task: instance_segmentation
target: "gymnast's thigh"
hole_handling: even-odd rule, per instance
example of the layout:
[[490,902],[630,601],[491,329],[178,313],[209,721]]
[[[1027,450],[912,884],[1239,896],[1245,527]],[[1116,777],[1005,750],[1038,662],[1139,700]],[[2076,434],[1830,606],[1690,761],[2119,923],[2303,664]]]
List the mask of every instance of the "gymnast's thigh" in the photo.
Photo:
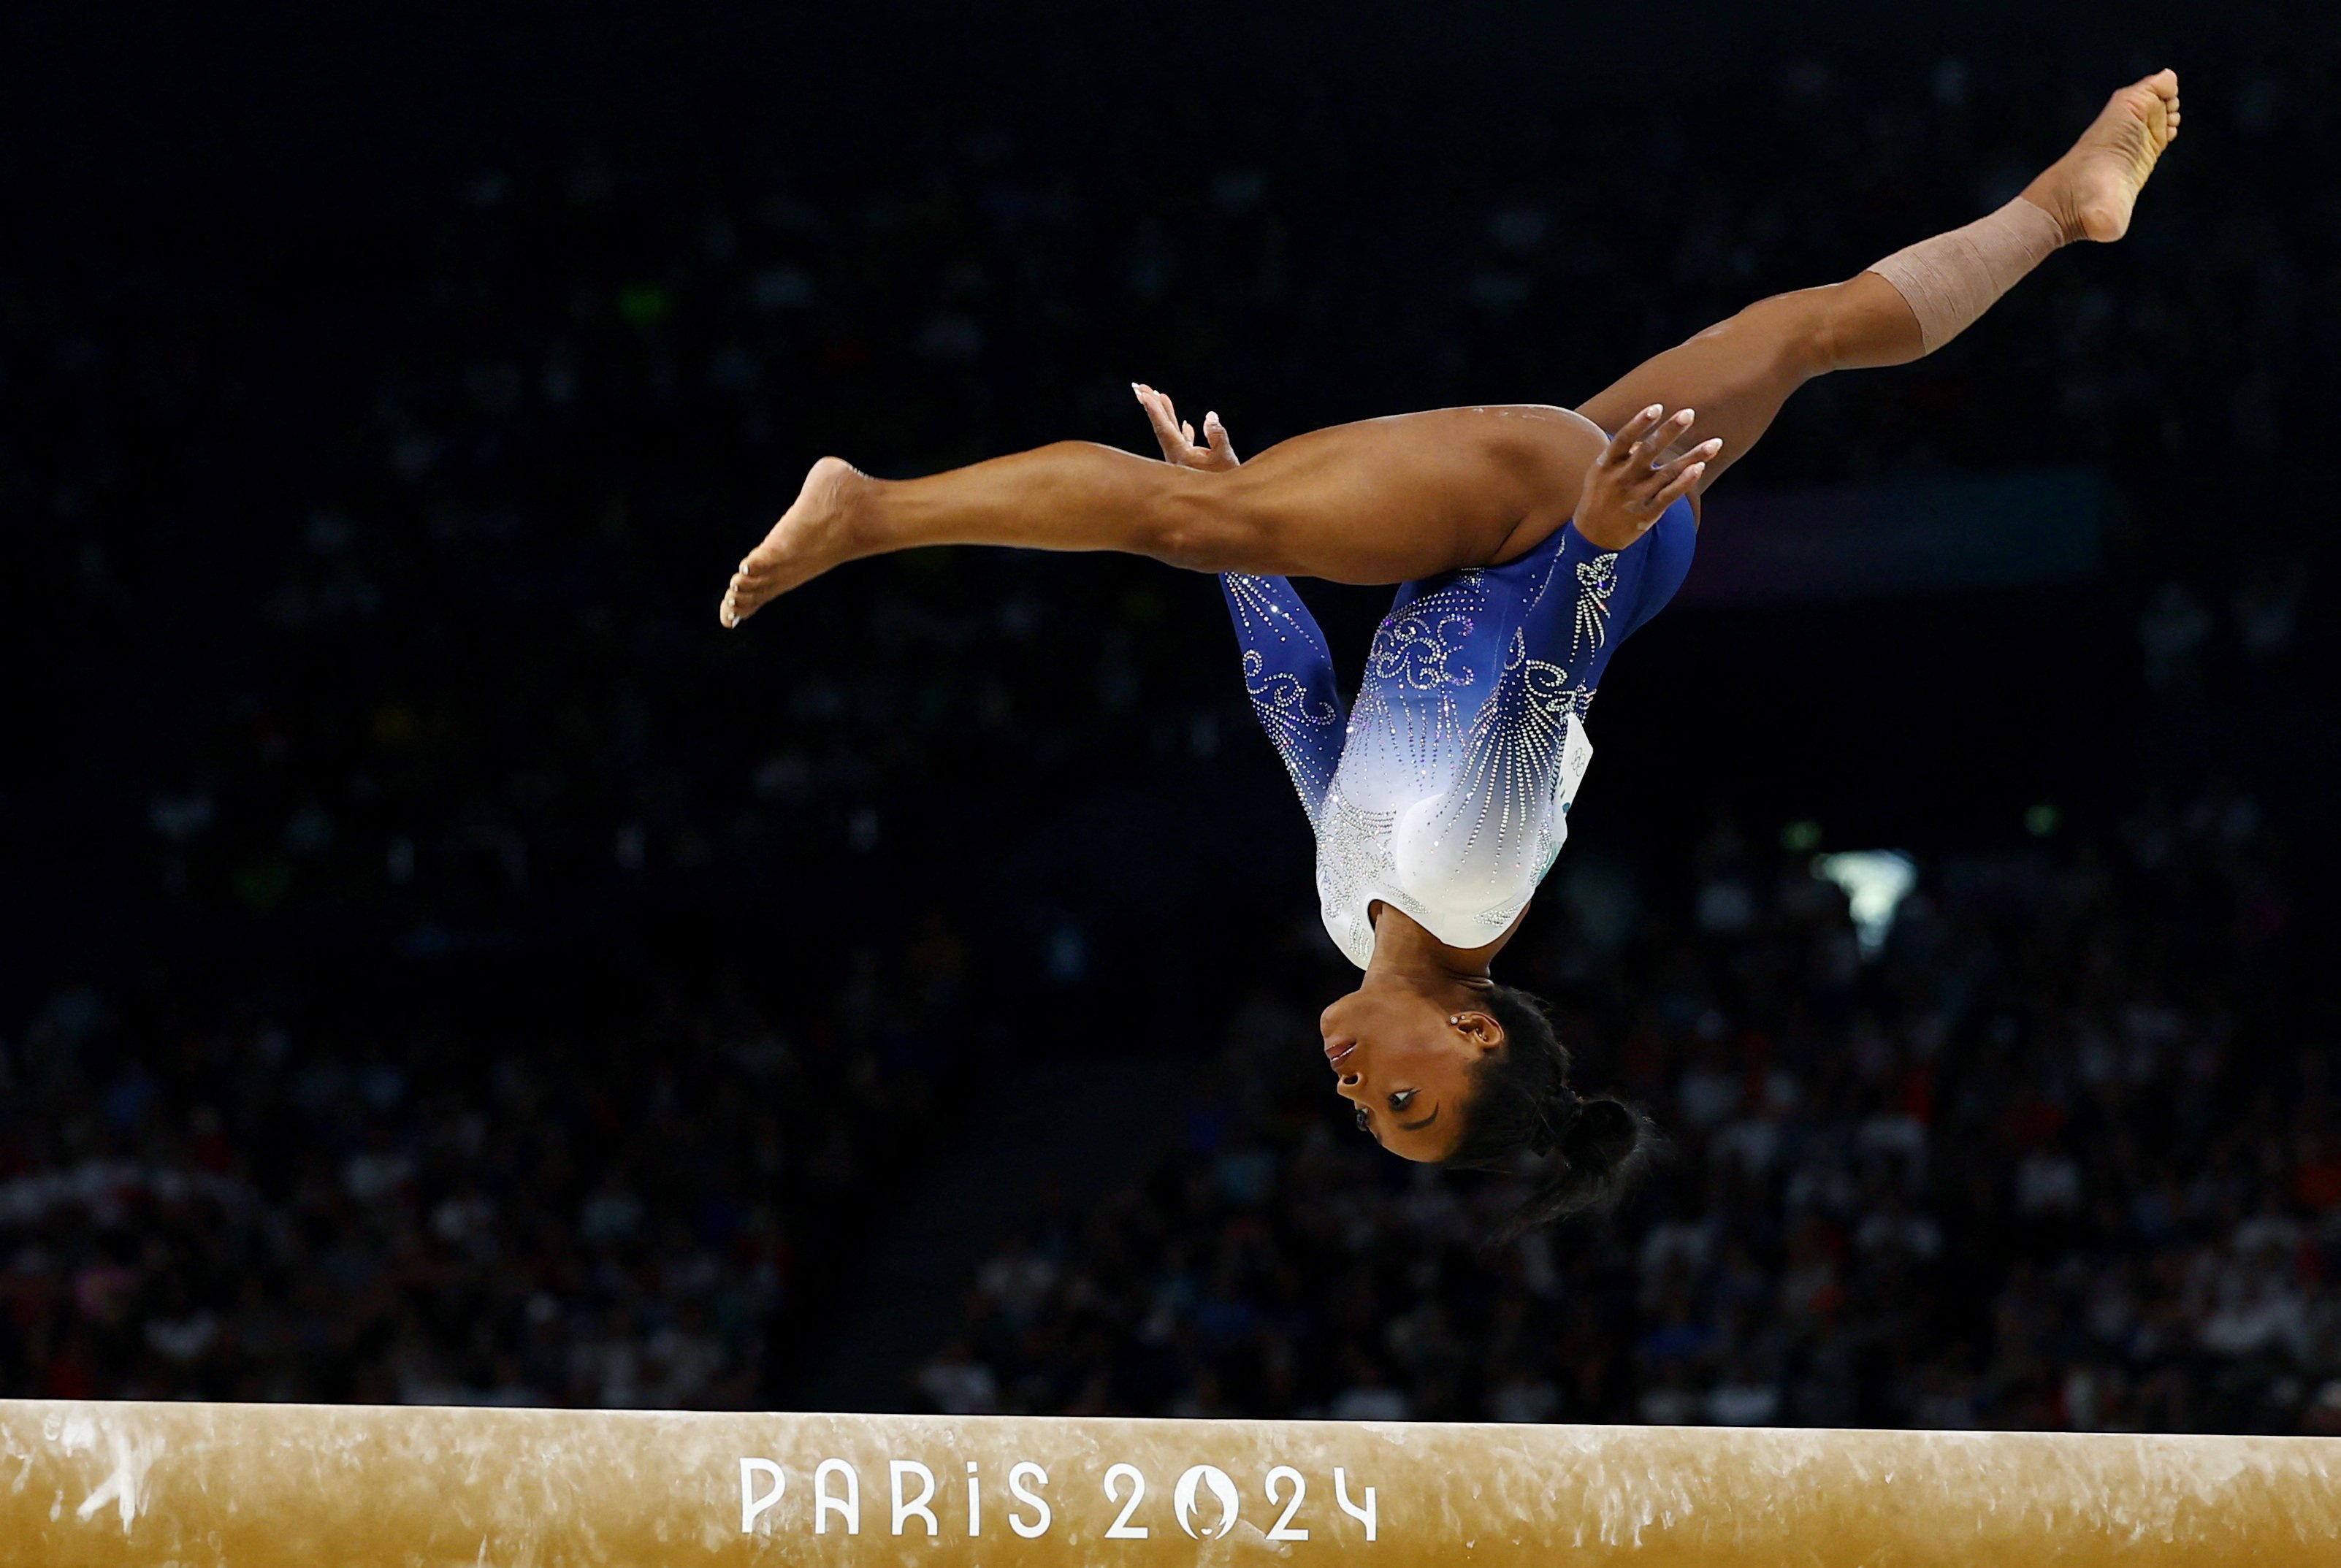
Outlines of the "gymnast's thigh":
[[1539,405],[1488,405],[1424,412],[1336,426],[1293,438],[1263,452],[1226,477],[1225,501],[1258,536],[1262,555],[1280,572],[1354,583],[1395,583],[1492,562],[1522,548],[1525,533],[1541,537],[1568,521],[1587,469],[1607,440],[1596,426],[1570,411]]

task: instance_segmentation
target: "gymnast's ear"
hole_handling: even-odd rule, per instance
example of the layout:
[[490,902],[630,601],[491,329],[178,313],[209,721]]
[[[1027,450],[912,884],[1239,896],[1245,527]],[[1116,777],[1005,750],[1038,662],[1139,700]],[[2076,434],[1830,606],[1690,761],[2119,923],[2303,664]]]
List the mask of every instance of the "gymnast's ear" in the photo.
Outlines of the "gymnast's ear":
[[1505,1045],[1508,1037],[1503,1024],[1490,1013],[1475,1009],[1466,1009],[1449,1016],[1449,1024],[1470,1047],[1480,1052],[1495,1050]]

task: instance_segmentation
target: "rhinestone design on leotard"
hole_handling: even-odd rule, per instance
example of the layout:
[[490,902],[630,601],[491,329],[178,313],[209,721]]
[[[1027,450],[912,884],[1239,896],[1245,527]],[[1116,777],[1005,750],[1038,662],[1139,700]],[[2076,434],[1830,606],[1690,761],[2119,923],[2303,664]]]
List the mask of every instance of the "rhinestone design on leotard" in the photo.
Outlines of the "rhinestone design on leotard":
[[1351,800],[1369,812],[1387,813],[1421,796],[1452,764],[1470,717],[1466,706],[1486,667],[1465,651],[1486,616],[1489,596],[1483,572],[1464,571],[1385,619],[1377,630],[1366,663],[1366,674],[1349,723],[1341,763]]
[[1575,567],[1579,587],[1571,640],[1572,657],[1599,650],[1606,639],[1609,602],[1617,586],[1617,552],[1605,552]]
[[1318,626],[1285,580],[1230,573],[1220,581],[1243,644],[1242,662],[1246,689],[1255,715],[1274,745],[1314,826],[1331,779],[1340,747],[1320,744],[1320,733],[1336,733],[1343,717],[1330,654]]
[[1307,809],[1318,842],[1317,886],[1324,925],[1344,953],[1363,968],[1375,946],[1370,910],[1378,900],[1402,910],[1451,946],[1481,947],[1509,931],[1566,840],[1568,811],[1592,750],[1581,722],[1615,643],[1671,595],[1689,561],[1687,507],[1659,572],[1649,571],[1655,528],[1627,552],[1595,551],[1569,527],[1519,561],[1405,585],[1375,634],[1357,698],[1342,723],[1340,692],[1321,633],[1287,581],[1234,574],[1221,580],[1242,642],[1247,691]]

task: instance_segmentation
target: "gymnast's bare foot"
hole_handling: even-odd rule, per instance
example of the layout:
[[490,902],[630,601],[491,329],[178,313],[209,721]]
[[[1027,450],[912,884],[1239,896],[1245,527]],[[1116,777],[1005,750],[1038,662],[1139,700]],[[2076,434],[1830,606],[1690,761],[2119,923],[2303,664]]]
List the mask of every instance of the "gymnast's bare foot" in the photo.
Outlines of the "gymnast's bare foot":
[[2059,220],[2067,243],[2083,238],[2107,243],[2125,235],[2137,194],[2153,171],[2159,155],[2179,132],[2180,114],[2177,73],[2167,68],[2115,93],[2101,114],[2069,152],[2027,186],[2022,195]]
[[758,546],[745,557],[732,577],[719,609],[719,620],[727,628],[735,627],[772,600],[850,559],[853,505],[871,481],[840,459],[828,457],[819,460],[809,471],[799,496]]

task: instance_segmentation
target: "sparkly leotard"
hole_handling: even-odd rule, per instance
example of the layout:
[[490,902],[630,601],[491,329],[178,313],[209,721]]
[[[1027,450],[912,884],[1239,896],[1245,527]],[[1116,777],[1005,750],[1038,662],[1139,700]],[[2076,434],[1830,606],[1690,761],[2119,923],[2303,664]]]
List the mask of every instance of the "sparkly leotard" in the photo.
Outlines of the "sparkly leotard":
[[1323,633],[1286,578],[1225,573],[1220,581],[1238,631],[1248,692],[1306,808],[1318,842],[1317,883],[1322,918],[1338,947],[1362,969],[1375,949],[1370,908],[1377,898],[1405,911],[1446,944],[1472,948],[1496,940],[1513,925],[1566,839],[1568,811],[1592,750],[1582,719],[1614,648],[1673,597],[1690,564],[1697,528],[1687,501],[1678,501],[1644,536],[1622,552],[1597,551],[1569,524],[1518,561],[1402,584],[1374,638],[1355,705],[1346,714]]

